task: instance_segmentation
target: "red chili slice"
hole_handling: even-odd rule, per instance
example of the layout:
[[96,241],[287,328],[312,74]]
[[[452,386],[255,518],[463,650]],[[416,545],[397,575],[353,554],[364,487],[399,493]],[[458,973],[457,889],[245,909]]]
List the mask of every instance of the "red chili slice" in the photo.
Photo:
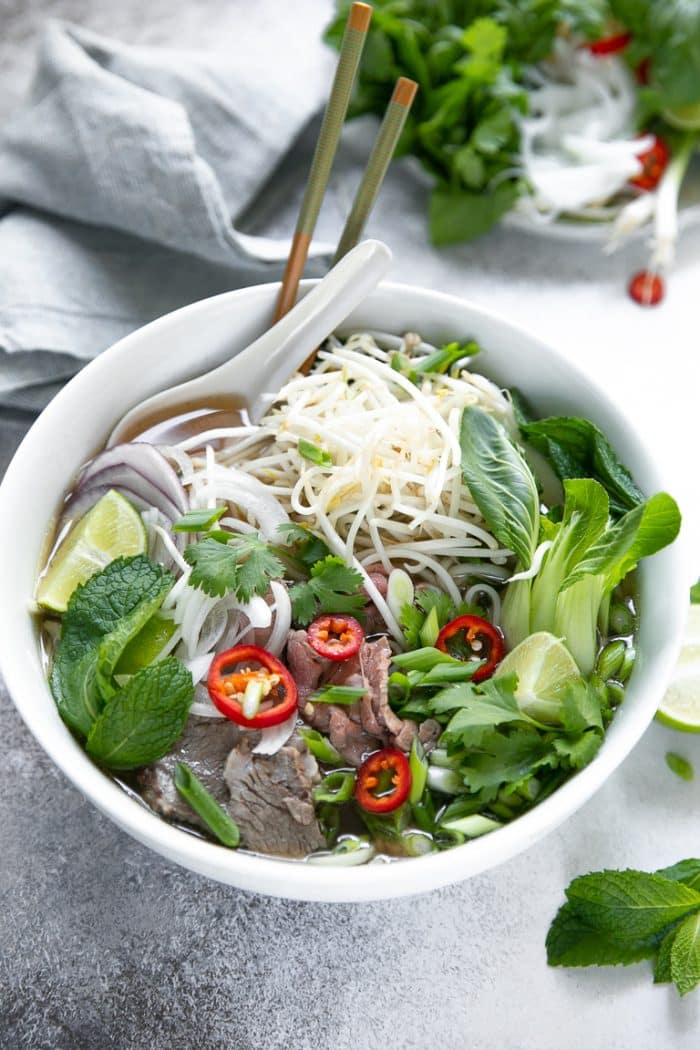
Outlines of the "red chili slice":
[[368,812],[384,814],[399,808],[407,799],[411,785],[411,774],[408,760],[403,752],[395,748],[386,748],[371,755],[359,768],[354,791],[355,798],[359,805]]
[[[240,645],[216,655],[210,667],[206,684],[212,701],[219,711],[236,724],[253,729],[262,729],[282,723],[292,715],[297,705],[297,687],[289,671],[277,658],[262,648],[252,645]],[[263,694],[259,710],[254,716],[249,718],[244,714],[242,705],[246,688],[252,681],[262,686]]]
[[632,38],[632,34],[628,32],[615,34],[592,42],[586,45],[588,50],[594,55],[599,56],[607,56],[618,52],[624,49],[630,42]]
[[628,288],[629,295],[635,302],[644,307],[654,306],[660,303],[665,295],[665,285],[662,277],[658,274],[648,270],[644,270],[637,273],[631,278]]
[[654,142],[650,148],[637,155],[643,166],[642,172],[628,181],[641,190],[650,191],[656,188],[666,169],[670,158],[670,152],[665,142],[657,136],[653,136]]
[[472,681],[477,682],[490,676],[504,656],[504,645],[503,638],[498,628],[482,618],[472,615],[464,615],[458,617],[441,629],[436,642],[436,648],[458,659],[465,660],[483,660],[487,661],[474,673]]
[[364,638],[364,631],[361,625],[354,617],[342,614],[328,614],[317,617],[310,625],[308,629],[308,641],[312,648],[320,655],[334,661],[344,661],[355,655],[359,650]]

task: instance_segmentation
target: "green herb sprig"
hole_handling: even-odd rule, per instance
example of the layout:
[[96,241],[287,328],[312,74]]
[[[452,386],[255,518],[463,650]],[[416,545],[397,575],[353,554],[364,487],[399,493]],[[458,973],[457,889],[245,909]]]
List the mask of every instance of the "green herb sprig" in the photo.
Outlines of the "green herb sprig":
[[654,959],[654,983],[675,983],[681,997],[700,984],[700,859],[691,858],[652,874],[630,869],[622,871],[608,870],[591,873],[573,880],[566,891],[567,901],[559,910],[549,930],[546,941],[548,963],[553,966],[628,965],[646,959]]

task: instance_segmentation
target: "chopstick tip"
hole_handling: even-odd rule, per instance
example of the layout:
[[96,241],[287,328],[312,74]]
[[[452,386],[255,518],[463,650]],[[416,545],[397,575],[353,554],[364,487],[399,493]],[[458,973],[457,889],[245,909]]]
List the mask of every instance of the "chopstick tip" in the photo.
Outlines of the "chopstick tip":
[[405,77],[400,77],[396,83],[392,97],[392,101],[400,105],[407,107],[411,106],[418,88],[417,82]]
[[361,32],[366,32],[370,23],[373,11],[372,7],[368,4],[360,2],[354,2],[351,7],[350,12],[348,17],[347,28],[359,30]]

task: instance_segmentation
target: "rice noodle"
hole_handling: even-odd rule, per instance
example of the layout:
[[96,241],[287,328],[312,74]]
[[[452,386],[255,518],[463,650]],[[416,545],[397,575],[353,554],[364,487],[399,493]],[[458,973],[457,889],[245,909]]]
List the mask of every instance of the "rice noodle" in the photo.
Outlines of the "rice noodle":
[[[509,397],[486,378],[463,369],[456,374],[427,374],[416,382],[391,367],[394,352],[418,357],[436,350],[413,332],[402,337],[382,332],[352,334],[344,343],[334,337],[325,344],[310,375],[296,375],[287,383],[260,424],[213,430],[173,446],[172,459],[182,465],[182,480],[193,509],[229,505],[218,526],[240,533],[258,529],[267,541],[278,542],[278,526],[295,517],[323,537],[332,552],[360,571],[367,592],[396,642],[403,643],[403,631],[366,567],[380,563],[388,574],[396,566],[445,590],[456,604],[462,600],[461,582],[467,576],[498,582],[508,579],[510,551],[501,547],[484,522],[462,479],[459,431],[463,408],[476,404],[495,415],[512,434],[517,430]],[[230,618],[235,602],[209,597],[186,587],[169,606],[182,630],[182,648],[190,660],[213,647],[249,638],[255,625],[244,617]],[[285,585],[274,582],[267,614],[274,617],[266,644],[273,652],[281,652],[291,621],[291,607]],[[298,449],[301,440],[314,444],[331,458],[330,465],[305,458]],[[188,575],[182,558],[176,564]]]

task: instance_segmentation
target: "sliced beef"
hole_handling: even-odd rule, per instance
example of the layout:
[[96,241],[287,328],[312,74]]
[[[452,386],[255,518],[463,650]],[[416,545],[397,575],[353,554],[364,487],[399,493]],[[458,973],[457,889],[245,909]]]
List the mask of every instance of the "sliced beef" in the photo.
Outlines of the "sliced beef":
[[227,807],[239,827],[244,845],[251,850],[293,857],[302,857],[311,852],[325,847],[325,840],[315,815],[312,788],[320,779],[318,765],[301,738],[296,733],[273,757],[252,754],[253,743],[245,736],[230,754],[225,764],[224,779],[230,794]]
[[307,696],[318,688],[325,674],[329,674],[329,667],[333,663],[316,653],[309,643],[306,630],[293,630],[289,633],[287,645],[287,664],[297,686],[300,708]]
[[[306,631],[300,630],[290,632],[286,661],[300,691],[299,712],[307,723],[328,736],[330,741],[348,763],[358,767],[367,753],[389,745],[408,751],[418,730],[430,750],[441,728],[430,720],[431,726],[420,731],[413,721],[401,719],[391,708],[388,701],[388,680],[391,650],[385,637],[363,642],[358,655],[346,661],[335,662],[319,656],[309,644]],[[357,703],[349,706],[321,703],[315,704],[307,699],[314,690],[326,684],[359,686],[366,689],[365,696]]]
[[143,798],[150,807],[167,819],[203,826],[199,817],[174,787],[173,776],[176,763],[183,762],[189,766],[212,795],[222,804],[228,801],[229,793],[224,780],[224,767],[229,754],[239,741],[242,734],[239,727],[227,719],[205,719],[193,717],[188,722],[184,733],[173,751],[157,762],[141,770],[137,777]]

